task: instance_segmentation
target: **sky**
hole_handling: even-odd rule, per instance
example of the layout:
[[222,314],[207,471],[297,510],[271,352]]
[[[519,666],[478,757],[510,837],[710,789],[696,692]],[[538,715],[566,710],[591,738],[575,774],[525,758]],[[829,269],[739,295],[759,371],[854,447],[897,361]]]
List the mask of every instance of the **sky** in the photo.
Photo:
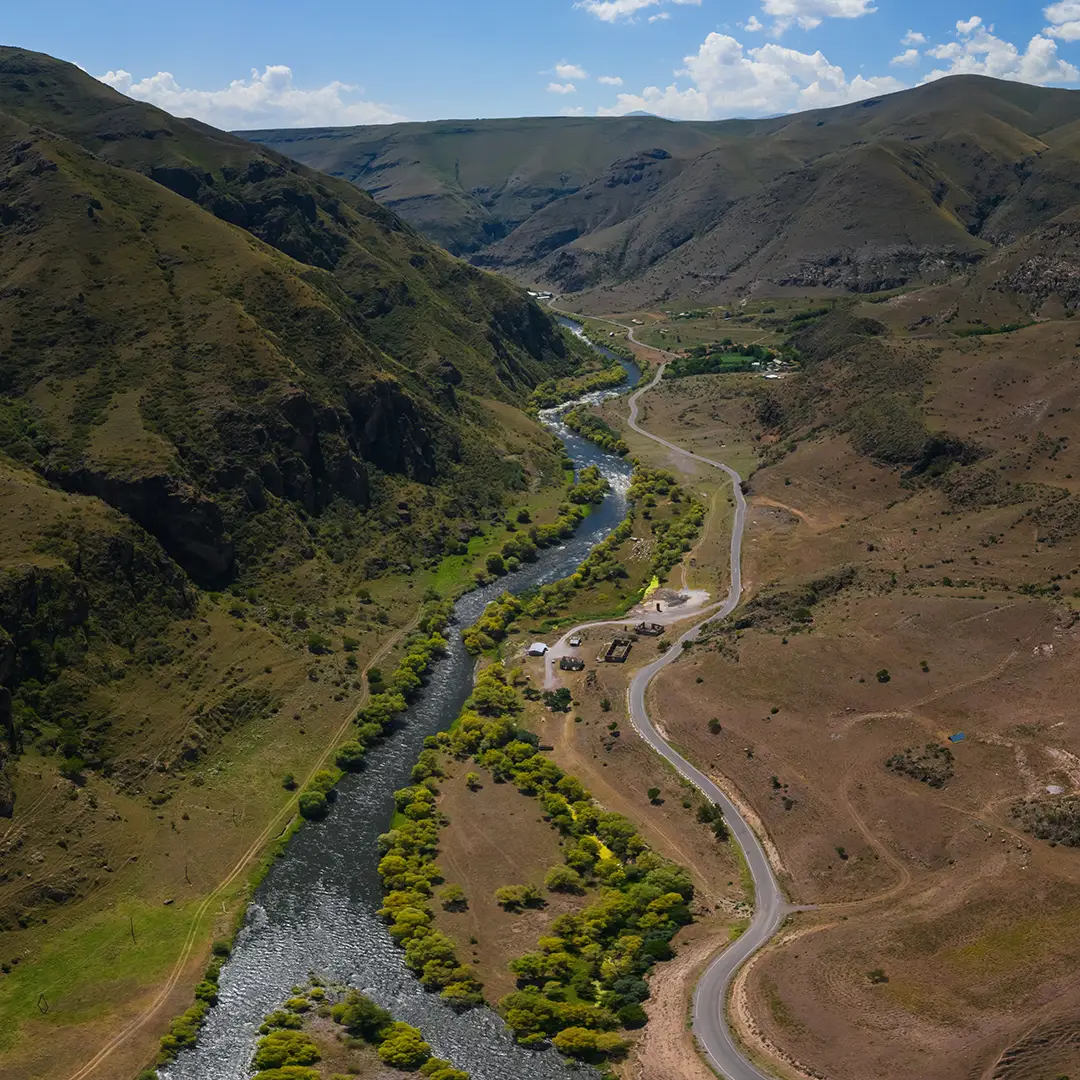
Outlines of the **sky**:
[[364,124],[413,120],[528,115],[615,115],[641,110],[678,120],[765,116],[844,103],[898,90],[954,73],[976,73],[1033,83],[1080,88],[1080,0],[1060,0],[1049,5],[1017,0],[385,0],[188,0],[183,4],[147,4],[141,0],[49,0],[48,4],[7,5],[5,42],[66,58],[125,94],[226,129]]

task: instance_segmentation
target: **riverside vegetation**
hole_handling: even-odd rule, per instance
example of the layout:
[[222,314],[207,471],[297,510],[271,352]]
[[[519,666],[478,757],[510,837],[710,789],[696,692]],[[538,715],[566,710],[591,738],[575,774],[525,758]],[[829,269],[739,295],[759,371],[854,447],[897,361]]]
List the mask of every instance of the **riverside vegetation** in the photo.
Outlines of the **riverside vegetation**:
[[[499,1002],[499,1009],[520,1042],[530,1046],[549,1041],[562,1053],[596,1062],[620,1055],[628,1046],[618,1029],[640,1027],[647,1019],[641,1004],[648,996],[647,975],[655,963],[673,957],[672,938],[689,920],[694,886],[685,870],[653,853],[628,819],[599,808],[583,785],[539,752],[537,736],[520,725],[524,702],[515,684],[516,674],[494,664],[480,672],[472,695],[451,731],[434,736],[413,770],[414,785],[397,792],[398,823],[380,840],[384,854],[379,868],[387,891],[382,913],[395,940],[404,947],[406,961],[425,985],[459,1008],[481,1003],[481,987],[470,967],[459,961],[453,939],[432,927],[434,888],[443,878],[436,861],[442,818],[436,800],[443,753],[461,761],[472,759],[499,783],[513,783],[521,793],[538,799],[551,826],[561,834],[565,863],[549,871],[545,886],[552,891],[596,890],[596,898],[579,912],[559,916],[536,950],[511,961],[520,988]],[[528,887],[510,887],[499,892],[504,906],[543,904],[542,894]]]
[[261,1037],[251,1063],[257,1080],[320,1080],[320,1072],[313,1067],[323,1056],[317,1039],[306,1029],[311,1018],[330,1019],[342,1029],[337,1037],[349,1051],[374,1048],[379,1061],[388,1066],[432,1080],[469,1080],[469,1074],[452,1066],[448,1061],[434,1057],[420,1030],[407,1023],[394,1020],[392,1014],[359,992],[338,987],[327,987],[315,977],[307,988],[295,987],[293,997],[266,1018],[260,1029]]
[[[672,473],[636,463],[628,494],[632,510],[612,533],[592,550],[574,574],[519,597],[507,594],[489,604],[482,617],[462,634],[469,652],[476,654],[491,650],[507,636],[516,619],[523,617],[534,619],[557,616],[568,606],[575,594],[599,582],[623,579],[629,575],[627,569],[615,556],[615,552],[633,536],[636,506],[648,517],[657,506],[657,499],[666,499],[673,513],[668,520],[650,521],[655,543],[650,564],[652,578],[661,581],[692,547],[692,541],[699,532],[705,516],[705,505],[679,487]],[[640,599],[643,588],[620,605],[627,610]]]

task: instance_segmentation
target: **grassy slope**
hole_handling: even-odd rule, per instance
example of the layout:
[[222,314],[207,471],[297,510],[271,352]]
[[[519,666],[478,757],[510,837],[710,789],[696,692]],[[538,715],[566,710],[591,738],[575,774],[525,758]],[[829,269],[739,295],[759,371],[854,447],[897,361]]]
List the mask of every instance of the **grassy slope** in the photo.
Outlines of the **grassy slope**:
[[[243,866],[291,812],[284,774],[303,780],[340,735],[363,692],[362,668],[407,630],[428,582],[453,589],[503,536],[506,509],[525,505],[541,516],[560,496],[563,476],[553,440],[518,408],[536,383],[576,367],[574,349],[522,292],[441,252],[355,189],[229,136],[126,100],[70,65],[9,48],[0,52],[0,685],[0,815],[0,893],[0,1013],[4,1022],[0,1072],[28,1077],[78,1064],[149,997],[194,925],[196,954],[227,924],[242,893]],[[115,1068],[143,1062],[199,966],[195,965]],[[192,913],[238,867],[241,872],[209,915],[193,924]],[[128,911],[135,913],[138,957],[124,953]],[[48,986],[50,1011],[39,1015],[36,988]],[[328,652],[308,651],[312,632],[325,635]]]

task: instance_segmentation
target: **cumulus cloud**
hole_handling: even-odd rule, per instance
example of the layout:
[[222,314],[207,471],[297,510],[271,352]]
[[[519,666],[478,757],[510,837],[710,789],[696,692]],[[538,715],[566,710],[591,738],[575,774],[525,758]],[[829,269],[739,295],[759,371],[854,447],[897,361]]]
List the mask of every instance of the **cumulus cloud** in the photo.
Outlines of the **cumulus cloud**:
[[554,69],[557,76],[563,80],[574,80],[572,79],[584,80],[589,77],[587,72],[580,66],[564,60],[556,64]]
[[639,94],[621,93],[615,106],[598,110],[601,115],[619,115],[638,110],[678,119],[710,119],[734,116],[766,115],[841,104],[903,89],[905,84],[890,76],[847,78],[843,69],[830,63],[820,51],[810,54],[771,43],[749,50],[729,35],[711,32],[695,55],[687,56],[676,76],[689,80],[690,86],[647,87]]
[[233,80],[225,89],[201,90],[181,86],[170,72],[162,72],[139,80],[121,68],[97,77],[101,81],[130,97],[153,104],[174,115],[194,118],[226,130],[274,127],[341,126],[399,121],[405,119],[389,106],[360,99],[361,87],[336,81],[309,91],[296,86],[291,68],[283,65],[268,65],[261,74],[253,69],[250,79]]
[[578,89],[572,82],[560,83],[554,81],[549,83],[546,89],[548,92],[563,95],[575,93]]
[[928,39],[924,33],[913,31],[909,29],[901,40],[901,44],[908,46],[912,46],[926,44]]
[[650,16],[647,21],[650,23],[655,23],[661,21],[665,21],[670,20],[671,16],[670,12],[664,11]]
[[618,76],[605,76],[599,76],[597,80],[600,84],[614,86],[623,86],[623,79]]
[[1034,35],[1022,52],[1015,44],[996,37],[979,16],[956,22],[957,40],[934,46],[927,50],[928,54],[949,64],[929,73],[922,81],[927,82],[950,75],[975,74],[1042,85],[1080,81],[1080,69],[1058,56],[1056,42],[1043,34]]
[[[575,6],[581,8],[602,21],[613,23],[622,20],[632,20],[642,11],[667,4],[700,6],[702,0],[578,0]],[[648,18],[652,22],[671,17],[669,12],[663,12]]]
[[773,33],[781,34],[794,23],[807,30],[818,27],[825,18],[854,19],[873,13],[878,9],[873,6],[873,0],[763,0],[762,9],[765,14],[774,18]]
[[743,29],[748,32],[759,32],[765,29],[765,25],[754,15],[749,18],[742,26]]
[[920,55],[919,50],[914,48],[910,48],[891,59],[890,64],[894,66],[912,66],[918,63]]
[[1045,8],[1043,14],[1050,24],[1044,30],[1042,34],[1069,42],[1080,40],[1080,3],[1075,0],[1064,0],[1064,2],[1055,3]]

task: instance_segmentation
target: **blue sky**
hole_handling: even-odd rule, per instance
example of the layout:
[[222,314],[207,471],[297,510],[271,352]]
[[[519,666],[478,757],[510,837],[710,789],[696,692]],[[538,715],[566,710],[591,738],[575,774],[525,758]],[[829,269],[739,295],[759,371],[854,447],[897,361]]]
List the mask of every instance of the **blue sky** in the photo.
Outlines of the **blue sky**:
[[70,60],[130,95],[225,128],[367,123],[452,117],[618,113],[639,109],[684,119],[767,115],[846,102],[894,90],[952,72],[975,72],[1048,85],[1080,86],[1080,0],[1063,0],[1047,5],[1024,0],[631,0],[307,0],[187,0],[183,5],[147,5],[144,0],[54,0],[7,6],[5,40]]

